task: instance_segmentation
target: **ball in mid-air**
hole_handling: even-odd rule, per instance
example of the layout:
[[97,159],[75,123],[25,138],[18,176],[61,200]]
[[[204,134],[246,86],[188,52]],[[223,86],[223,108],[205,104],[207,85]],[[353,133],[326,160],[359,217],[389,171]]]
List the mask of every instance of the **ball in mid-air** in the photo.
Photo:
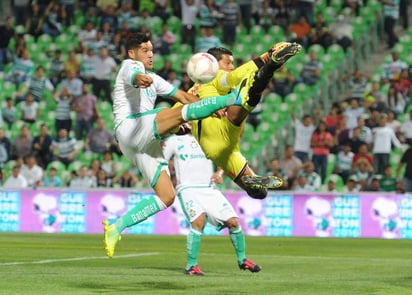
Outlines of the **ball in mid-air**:
[[203,52],[192,55],[188,62],[187,67],[187,72],[191,80],[196,83],[202,84],[207,83],[214,79],[217,74],[219,67],[218,62],[215,57],[210,54]]

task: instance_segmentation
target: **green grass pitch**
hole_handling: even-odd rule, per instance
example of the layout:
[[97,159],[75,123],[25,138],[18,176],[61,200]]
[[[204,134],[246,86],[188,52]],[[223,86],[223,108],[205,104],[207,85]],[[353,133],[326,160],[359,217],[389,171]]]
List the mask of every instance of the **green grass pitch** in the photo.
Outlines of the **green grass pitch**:
[[337,295],[360,294],[393,295],[412,294],[412,240],[344,239],[247,237],[247,253],[249,258],[261,265],[263,269],[260,273],[252,273],[238,269],[234,252],[229,237],[203,237],[199,261],[202,269],[207,275],[203,277],[191,277],[183,274],[185,263],[185,236],[157,236],[125,235],[118,245],[113,259],[105,258],[102,243],[102,235],[0,233],[0,294],[10,295],[19,294],[76,294],[146,294],[150,295],[163,294],[196,294],[215,295],[254,294],[258,295],[285,294],[319,294]]

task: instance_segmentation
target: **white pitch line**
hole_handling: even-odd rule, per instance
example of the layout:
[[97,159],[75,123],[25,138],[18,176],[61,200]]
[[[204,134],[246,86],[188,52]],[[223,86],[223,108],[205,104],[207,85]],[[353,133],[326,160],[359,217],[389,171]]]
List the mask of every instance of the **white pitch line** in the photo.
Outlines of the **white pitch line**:
[[[10,262],[0,263],[0,266],[18,265],[39,264],[45,264],[59,262],[64,262],[77,261],[88,260],[105,259],[109,259],[108,257],[104,256],[87,256],[83,257],[64,258],[60,259],[50,259],[44,260],[30,261]],[[119,255],[115,256],[115,259],[118,258],[139,257],[142,256],[149,256],[158,255],[161,253],[155,252],[148,252],[146,253],[140,253],[123,255]]]

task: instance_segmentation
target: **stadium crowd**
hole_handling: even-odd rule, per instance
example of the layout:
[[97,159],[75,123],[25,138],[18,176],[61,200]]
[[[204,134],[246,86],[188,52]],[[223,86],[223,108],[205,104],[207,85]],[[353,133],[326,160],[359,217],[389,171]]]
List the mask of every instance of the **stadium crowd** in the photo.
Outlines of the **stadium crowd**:
[[[195,52],[221,46],[236,49],[239,43],[247,42],[246,36],[259,34],[271,36],[279,28],[284,39],[302,44],[307,52],[301,70],[285,66],[275,74],[267,90],[284,98],[300,83],[311,87],[318,83],[326,66],[321,56],[335,43],[346,53],[353,47],[355,29],[351,20],[360,15],[361,9],[374,0],[353,1],[277,0],[268,1],[234,0],[159,0],[153,1],[105,0],[63,0],[57,1],[23,0],[14,2],[13,13],[0,27],[0,72],[2,76],[2,103],[0,121],[0,183],[6,187],[128,187],[145,186],[138,170],[124,162],[113,135],[111,111],[113,76],[126,53],[125,40],[132,32],[139,31],[150,33],[156,51],[155,62],[157,73],[180,89],[187,90],[193,85],[185,72],[187,56]],[[396,11],[382,0],[387,44],[392,56],[382,64],[378,79],[369,77],[358,68],[341,78],[352,91],[347,99],[331,104],[327,114],[321,111],[301,116],[292,107],[290,115],[294,128],[294,141],[286,147],[283,158],[272,158],[266,173],[282,177],[285,181],[284,189],[296,191],[348,191],[412,191],[412,173],[405,183],[389,158],[394,151],[406,152],[401,164],[412,162],[412,154],[404,147],[412,141],[412,113],[410,109],[411,83],[409,66],[400,56],[397,44],[399,40],[394,31],[395,22],[389,20],[401,18],[402,26],[408,28],[408,16],[404,14],[406,2],[402,0]],[[323,11],[331,7],[336,17],[328,16]],[[335,157],[333,169],[328,169],[331,154]],[[248,123],[260,124],[259,119]],[[238,65],[245,56],[239,56]],[[177,52],[179,59],[172,59]],[[159,100],[159,104],[171,102]]]

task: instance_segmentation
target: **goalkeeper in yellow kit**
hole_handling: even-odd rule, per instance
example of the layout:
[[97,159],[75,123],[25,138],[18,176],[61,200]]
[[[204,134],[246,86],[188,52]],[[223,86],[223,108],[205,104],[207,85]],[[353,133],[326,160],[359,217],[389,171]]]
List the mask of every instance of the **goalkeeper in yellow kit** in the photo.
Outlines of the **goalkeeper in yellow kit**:
[[263,91],[272,77],[274,72],[279,68],[291,57],[300,52],[301,46],[296,43],[281,42],[276,44],[266,53],[255,59],[250,61],[235,69],[233,65],[233,55],[231,51],[223,47],[209,49],[208,53],[212,54],[218,61],[220,70],[217,75],[211,82],[204,84],[196,84],[188,91],[202,98],[212,96],[223,95],[235,90],[242,99],[242,106],[230,106],[225,109],[225,115],[221,117],[210,117],[192,122],[192,133],[200,144],[206,156],[218,166],[237,184],[253,198],[262,199],[266,197],[268,188],[279,188],[283,183],[282,179],[272,176],[261,177],[256,175],[248,165],[247,161],[240,151],[240,141],[241,133],[248,115],[260,101]]

